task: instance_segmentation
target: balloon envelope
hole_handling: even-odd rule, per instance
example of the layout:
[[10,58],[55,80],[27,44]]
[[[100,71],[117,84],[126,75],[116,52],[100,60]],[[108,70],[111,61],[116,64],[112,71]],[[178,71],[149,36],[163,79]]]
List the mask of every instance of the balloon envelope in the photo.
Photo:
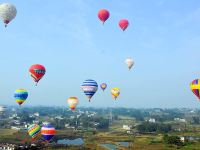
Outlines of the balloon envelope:
[[108,19],[110,15],[109,11],[105,9],[101,9],[98,13],[98,17],[103,23]]
[[193,80],[190,84],[190,88],[195,95],[200,99],[200,79],[197,79]]
[[134,64],[134,62],[132,58],[128,58],[125,60],[125,64],[128,66],[129,70],[131,69]]
[[81,87],[87,97],[88,97],[89,101],[90,101],[90,100],[96,92],[98,89],[98,85],[96,81],[91,79],[87,79],[89,80],[85,80],[82,85]]
[[7,3],[2,3],[4,4],[0,4],[0,17],[5,24],[5,28],[9,22],[10,22],[16,17],[17,11],[15,6],[11,4]]
[[118,88],[112,88],[111,90],[111,94],[115,100],[116,100],[116,99],[120,94],[120,89]]
[[107,88],[107,84],[106,83],[102,83],[100,86],[103,91]]
[[46,124],[48,125],[43,125],[41,129],[41,134],[46,141],[48,142],[52,139],[55,134],[55,132],[56,132],[54,127],[50,124]]
[[78,103],[78,98],[76,97],[70,97],[70,99],[69,97],[67,101],[69,106],[71,110],[74,110],[76,107]]
[[127,19],[123,19],[119,21],[119,26],[123,31],[126,30],[127,26],[128,28],[129,23]]
[[23,104],[26,100],[28,96],[28,92],[24,89],[17,89],[14,94],[14,97],[16,101],[19,105]]
[[33,124],[29,126],[28,129],[28,133],[32,139],[35,139],[40,136],[41,132],[41,127],[37,124]]
[[41,78],[45,75],[46,71],[45,67],[39,64],[35,64],[33,65],[29,68],[29,72],[31,76],[34,80],[36,83],[37,84]]

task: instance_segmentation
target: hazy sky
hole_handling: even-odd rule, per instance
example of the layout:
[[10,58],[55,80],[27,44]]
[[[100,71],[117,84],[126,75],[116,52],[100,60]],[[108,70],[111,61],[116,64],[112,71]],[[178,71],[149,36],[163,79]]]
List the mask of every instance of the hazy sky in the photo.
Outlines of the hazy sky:
[[[0,81],[0,104],[11,105],[16,105],[13,95],[14,91],[19,88],[25,88],[29,93],[29,97],[23,106],[34,105],[50,105],[67,106],[66,99],[71,96],[77,96],[79,99],[79,106],[133,107],[137,108],[146,107],[200,107],[200,103],[190,90],[189,85],[192,80],[200,77],[200,0],[108,0],[33,0],[10,0],[17,8],[18,14],[5,30],[3,23],[0,24],[0,72],[1,76]],[[99,87],[90,104],[80,87],[84,79],[92,79],[96,80],[98,84],[105,82],[109,85],[104,93]],[[43,64],[46,68],[46,73],[36,88],[28,71],[29,67],[36,63]],[[110,17],[104,25],[104,27],[97,17],[98,10],[106,7],[110,12]],[[129,19],[130,25],[124,33],[118,28],[118,21],[123,18]],[[110,94],[111,87],[119,87],[121,90],[121,94],[117,101],[113,100]],[[130,56],[134,59],[135,65],[130,72],[123,61]],[[5,2],[0,0],[0,3]]]

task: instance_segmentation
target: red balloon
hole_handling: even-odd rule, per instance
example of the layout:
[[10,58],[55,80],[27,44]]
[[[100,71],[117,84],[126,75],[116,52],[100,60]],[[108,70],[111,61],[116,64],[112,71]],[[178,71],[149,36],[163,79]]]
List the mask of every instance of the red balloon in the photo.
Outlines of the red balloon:
[[105,9],[101,9],[98,13],[98,17],[103,23],[104,25],[104,22],[108,19],[110,15],[109,11]]
[[30,73],[32,78],[33,78],[36,83],[36,86],[39,81],[44,75],[46,71],[44,66],[43,66],[39,64],[35,64],[31,66],[29,70]]
[[119,21],[119,25],[120,27],[123,31],[126,30],[127,26],[128,28],[129,23],[127,19],[123,19]]

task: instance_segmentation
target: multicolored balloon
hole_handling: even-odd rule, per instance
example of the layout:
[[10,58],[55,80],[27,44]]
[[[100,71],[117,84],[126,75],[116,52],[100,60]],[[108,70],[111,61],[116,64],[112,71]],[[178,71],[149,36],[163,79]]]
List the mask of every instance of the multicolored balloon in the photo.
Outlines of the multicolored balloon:
[[129,70],[131,69],[134,64],[134,62],[132,58],[128,58],[125,60],[125,64],[128,66]]
[[28,129],[28,133],[32,139],[35,139],[41,135],[41,127],[37,124],[33,124],[29,126]]
[[111,94],[114,99],[116,100],[116,99],[120,94],[120,89],[118,88],[112,88],[111,90]]
[[126,29],[129,25],[129,21],[127,19],[123,19],[119,21],[119,26],[124,32]]
[[108,19],[110,15],[109,11],[105,9],[101,9],[98,13],[98,17],[103,23],[104,25],[104,22]]
[[89,103],[91,99],[98,89],[98,85],[96,81],[91,79],[87,79],[89,80],[85,80],[82,85],[81,87],[87,97],[88,97],[89,101]]
[[15,97],[16,101],[19,105],[23,104],[26,100],[28,96],[28,92],[24,89],[17,89],[14,94],[14,99]]
[[11,4],[7,3],[3,3],[1,4],[0,5],[0,17],[3,21],[5,25],[6,28],[8,24],[16,17],[17,11],[15,6]]
[[190,88],[192,91],[199,99],[200,101],[200,79],[197,79],[193,80],[190,84]]
[[76,97],[70,97],[70,99],[69,97],[67,101],[69,106],[71,110],[75,110],[76,107],[78,103],[78,98]]
[[106,83],[102,83],[100,86],[103,91],[107,88],[107,84]]
[[39,64],[35,64],[31,66],[29,70],[29,72],[31,76],[34,80],[36,82],[36,86],[37,84],[41,78],[45,75],[46,70],[45,67]]
[[55,128],[50,124],[46,124],[48,125],[43,125],[41,129],[41,134],[45,140],[46,141],[48,142],[52,139],[56,132]]

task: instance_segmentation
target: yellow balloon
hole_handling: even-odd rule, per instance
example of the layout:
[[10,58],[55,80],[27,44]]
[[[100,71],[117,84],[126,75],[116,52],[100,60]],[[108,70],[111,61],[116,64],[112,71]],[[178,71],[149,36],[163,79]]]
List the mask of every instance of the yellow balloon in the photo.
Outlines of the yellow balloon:
[[76,107],[78,103],[78,98],[76,97],[70,97],[70,99],[69,97],[67,101],[69,106],[69,107],[71,110],[75,110]]
[[120,89],[118,88],[112,88],[111,90],[111,94],[114,99],[116,100],[116,99],[120,94]]

